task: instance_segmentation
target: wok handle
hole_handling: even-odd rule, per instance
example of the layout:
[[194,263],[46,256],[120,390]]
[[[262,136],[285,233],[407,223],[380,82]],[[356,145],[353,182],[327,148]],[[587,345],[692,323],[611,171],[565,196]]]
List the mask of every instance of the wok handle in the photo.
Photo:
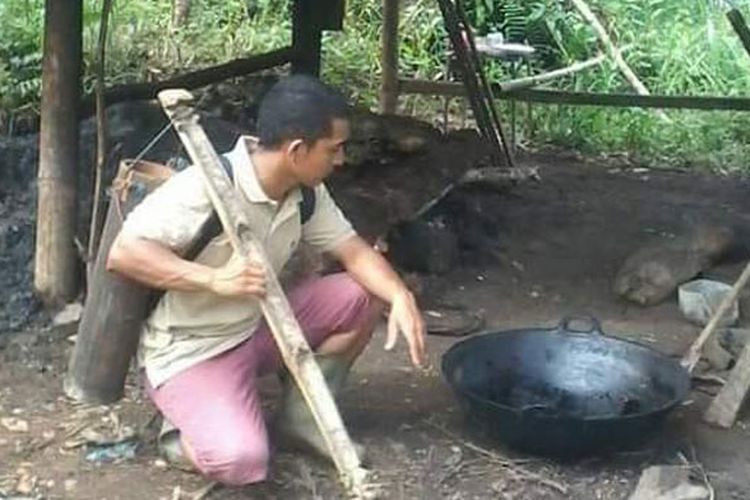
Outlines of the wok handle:
[[[599,320],[593,316],[589,315],[573,315],[562,318],[558,326],[558,331],[564,332],[585,333],[600,335],[604,334]],[[575,329],[571,328],[571,323],[575,321],[580,321],[587,322],[591,325],[588,330],[584,329],[585,330]]]

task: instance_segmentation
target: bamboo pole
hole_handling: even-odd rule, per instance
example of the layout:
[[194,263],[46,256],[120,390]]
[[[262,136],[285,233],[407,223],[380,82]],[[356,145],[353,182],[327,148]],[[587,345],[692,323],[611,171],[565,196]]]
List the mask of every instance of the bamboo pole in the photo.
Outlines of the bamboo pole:
[[307,342],[259,241],[250,229],[249,222],[238,201],[232,185],[220,163],[218,156],[201,126],[193,109],[193,96],[183,88],[161,91],[158,97],[192,160],[202,171],[209,196],[235,251],[244,257],[258,263],[265,269],[267,281],[267,297],[261,301],[261,308],[284,361],[299,387],[330,451],[343,483],[352,494],[359,497],[369,497],[371,492],[366,482],[367,472],[362,466],[312,352]]
[[586,3],[582,0],[570,0],[582,16],[593,28],[602,44],[611,56],[623,75],[638,94],[643,95],[650,95],[650,93],[643,83],[639,79],[622,57],[621,52],[614,44],[606,30]]
[[49,304],[60,305],[75,297],[78,291],[78,275],[76,250],[74,244],[77,223],[77,175],[79,131],[78,124],[78,108],[82,60],[82,30],[83,0],[47,0],[45,6],[45,28],[42,82],[38,183],[34,287],[43,299]]
[[726,15],[736,33],[740,39],[744,47],[747,54],[750,55],[750,31],[744,18],[744,17],[738,9],[734,8],[728,11]]
[[382,71],[380,93],[380,113],[391,114],[396,113],[398,101],[398,34],[399,12],[399,0],[383,0],[383,19],[381,35],[381,63]]
[[[585,61],[577,62],[569,66],[544,73],[527,77],[519,78],[499,83],[495,86],[502,92],[507,92],[537,86],[550,81],[564,77],[601,64],[607,58],[607,54],[602,54]],[[627,49],[623,47],[623,52]]]
[[96,119],[97,127],[96,162],[94,174],[94,183],[87,257],[87,280],[90,281],[96,255],[99,238],[101,200],[101,192],[102,176],[107,156],[107,134],[106,105],[104,100],[105,84],[105,62],[108,21],[113,0],[103,0],[97,51],[96,90]]

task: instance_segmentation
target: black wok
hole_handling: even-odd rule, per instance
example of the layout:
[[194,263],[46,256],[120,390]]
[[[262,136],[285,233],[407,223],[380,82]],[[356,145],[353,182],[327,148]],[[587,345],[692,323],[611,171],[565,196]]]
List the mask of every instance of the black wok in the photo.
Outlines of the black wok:
[[526,329],[480,335],[458,343],[446,352],[442,360],[443,373],[471,421],[507,445],[533,453],[562,457],[574,457],[615,448],[630,447],[640,443],[659,429],[667,414],[687,396],[691,380],[678,361],[640,344],[603,335],[598,321],[590,319],[592,327],[589,331],[570,330],[571,319],[563,319],[558,327],[547,329]]

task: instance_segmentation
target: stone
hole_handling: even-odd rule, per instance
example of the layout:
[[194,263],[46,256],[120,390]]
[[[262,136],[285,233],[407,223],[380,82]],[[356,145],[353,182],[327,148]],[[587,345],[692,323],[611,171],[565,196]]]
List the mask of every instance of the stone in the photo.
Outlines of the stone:
[[690,467],[682,466],[651,466],[644,470],[636,488],[628,500],[707,500],[711,497],[709,490],[703,485],[695,484],[690,477]]

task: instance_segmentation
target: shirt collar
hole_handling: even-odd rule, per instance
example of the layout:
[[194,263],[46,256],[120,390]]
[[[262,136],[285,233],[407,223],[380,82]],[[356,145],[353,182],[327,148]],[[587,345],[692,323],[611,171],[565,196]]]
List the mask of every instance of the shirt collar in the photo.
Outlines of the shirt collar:
[[[251,159],[250,152],[258,147],[258,138],[248,135],[244,135],[239,137],[233,149],[224,155],[231,164],[233,168],[235,182],[249,201],[256,203],[268,203],[274,206],[279,206],[280,203],[268,197],[259,182],[256,171]],[[301,201],[302,197],[299,189],[295,189],[288,193],[286,197],[281,204],[285,204]]]

